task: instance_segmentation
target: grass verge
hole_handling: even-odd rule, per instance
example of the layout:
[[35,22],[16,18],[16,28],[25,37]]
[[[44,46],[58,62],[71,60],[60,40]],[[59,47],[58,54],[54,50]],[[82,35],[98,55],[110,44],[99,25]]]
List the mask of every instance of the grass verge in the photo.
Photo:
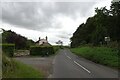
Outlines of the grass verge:
[[117,69],[120,69],[119,62],[120,58],[118,54],[118,50],[116,49],[104,47],[81,47],[77,48],[72,48],[71,51],[76,54],[76,55],[81,56],[94,62],[109,66]]
[[5,56],[3,58],[3,66],[2,64],[3,70],[3,78],[43,78],[44,76],[42,73],[35,69],[30,66],[27,65],[13,59],[9,58]]

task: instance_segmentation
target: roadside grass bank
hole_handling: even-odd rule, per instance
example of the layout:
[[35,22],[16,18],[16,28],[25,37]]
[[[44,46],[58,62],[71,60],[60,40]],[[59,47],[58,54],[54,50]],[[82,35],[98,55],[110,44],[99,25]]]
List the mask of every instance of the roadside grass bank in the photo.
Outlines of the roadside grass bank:
[[61,48],[59,47],[61,46],[53,46],[55,54],[52,55],[56,55]]
[[3,56],[2,60],[3,62],[2,69],[3,69],[2,73],[2,77],[5,78],[44,78],[44,74],[43,76],[42,72],[40,72],[37,70],[33,68],[32,67],[22,63],[22,62],[17,61],[4,55]]
[[60,46],[53,46],[54,52],[56,53],[60,48]]
[[94,62],[105,65],[111,67],[115,68],[116,69],[120,69],[119,62],[120,58],[118,52],[118,50],[116,49],[104,47],[80,47],[76,48],[71,48],[71,51],[75,54],[79,56],[81,56]]

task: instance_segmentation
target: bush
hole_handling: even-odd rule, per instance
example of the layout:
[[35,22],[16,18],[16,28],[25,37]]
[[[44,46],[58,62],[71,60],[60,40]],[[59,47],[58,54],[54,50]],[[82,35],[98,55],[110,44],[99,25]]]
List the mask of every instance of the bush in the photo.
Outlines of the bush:
[[55,54],[60,48],[60,46],[53,46]]
[[7,73],[8,75],[10,70],[12,73],[15,68],[14,64],[11,58],[8,57],[4,54],[6,53],[3,53],[2,58],[2,71],[3,77],[6,76]]
[[53,47],[51,46],[31,46],[30,49],[30,55],[34,55],[47,56],[51,55],[55,53]]
[[5,52],[6,55],[10,57],[13,57],[15,48],[15,44],[4,44],[0,44],[0,47],[2,45],[2,51]]
[[116,41],[112,41],[114,42],[110,42],[108,45],[108,47],[113,48],[118,48],[118,42]]

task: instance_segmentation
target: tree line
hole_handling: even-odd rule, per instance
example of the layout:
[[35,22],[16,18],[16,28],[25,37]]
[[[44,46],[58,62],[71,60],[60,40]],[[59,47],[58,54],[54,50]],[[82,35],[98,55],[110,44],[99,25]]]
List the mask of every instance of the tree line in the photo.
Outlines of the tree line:
[[16,33],[10,30],[4,30],[3,28],[2,39],[2,44],[10,44],[8,43],[13,44],[15,44],[15,48],[18,49],[29,49],[31,45],[35,45],[35,42],[33,40],[27,39],[27,38]]
[[111,5],[109,10],[107,9],[105,8],[107,7],[97,8],[95,10],[95,15],[93,17],[89,17],[86,22],[87,23],[82,23],[73,34],[73,36],[71,38],[71,47],[77,47],[83,44],[91,44],[95,46],[97,46],[101,44],[105,44],[106,43],[104,39],[107,35],[108,36],[110,37],[110,41],[113,42],[117,42],[117,44],[120,40],[120,1],[118,2],[111,2]]

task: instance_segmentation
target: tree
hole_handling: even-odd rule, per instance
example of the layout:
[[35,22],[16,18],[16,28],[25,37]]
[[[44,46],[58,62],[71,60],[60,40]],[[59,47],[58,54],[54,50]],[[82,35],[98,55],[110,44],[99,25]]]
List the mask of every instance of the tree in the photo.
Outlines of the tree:
[[58,44],[60,44],[62,47],[63,43],[61,40],[57,40],[59,41],[55,43]]
[[15,44],[15,48],[18,49],[29,49],[30,45],[34,44],[34,42],[35,41],[29,40],[27,38],[15,33],[16,32],[14,32],[10,30],[6,31],[3,31],[2,36],[2,43],[11,43]]
[[113,36],[114,40],[120,41],[120,1],[118,2],[112,2],[112,3],[111,7],[110,12],[112,16],[113,22],[113,27],[112,25],[113,28],[113,33],[112,34],[114,37]]
[[99,9],[97,7],[95,10],[96,14],[92,17],[89,17],[86,22],[87,23],[82,23],[73,34],[74,35],[70,38],[71,40],[71,47],[77,47],[84,44],[88,44],[88,43],[98,46],[96,45],[100,45],[101,41],[104,45],[105,42],[104,39],[107,35],[108,36],[111,38],[111,42],[114,41],[120,41],[120,1],[118,2],[112,2],[111,7],[111,9],[109,10],[106,9],[106,7],[103,7]]

